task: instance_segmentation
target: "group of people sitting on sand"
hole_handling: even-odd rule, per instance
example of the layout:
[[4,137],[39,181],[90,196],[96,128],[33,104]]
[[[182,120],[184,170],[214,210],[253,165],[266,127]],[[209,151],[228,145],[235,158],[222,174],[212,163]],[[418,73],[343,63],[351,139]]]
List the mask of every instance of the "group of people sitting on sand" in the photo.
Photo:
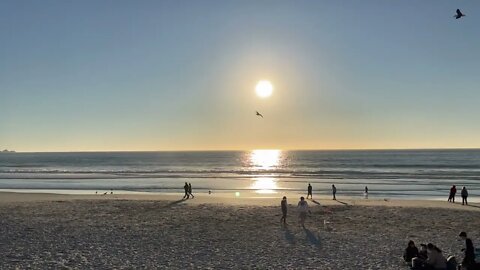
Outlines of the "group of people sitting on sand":
[[404,252],[403,259],[410,265],[412,270],[455,270],[459,269],[466,270],[475,270],[480,269],[480,265],[475,262],[475,251],[472,240],[468,238],[466,232],[460,232],[459,237],[466,242],[466,248],[462,250],[464,253],[464,258],[459,266],[454,255],[446,258],[438,247],[430,243],[426,245],[421,243],[420,250],[416,247],[414,241],[410,240],[407,247]]
[[[455,185],[453,185],[450,189],[450,191],[448,201],[449,202],[455,203],[455,198],[457,190]],[[461,191],[462,203],[462,205],[468,205],[467,199],[468,197],[468,192],[465,186],[464,186]]]

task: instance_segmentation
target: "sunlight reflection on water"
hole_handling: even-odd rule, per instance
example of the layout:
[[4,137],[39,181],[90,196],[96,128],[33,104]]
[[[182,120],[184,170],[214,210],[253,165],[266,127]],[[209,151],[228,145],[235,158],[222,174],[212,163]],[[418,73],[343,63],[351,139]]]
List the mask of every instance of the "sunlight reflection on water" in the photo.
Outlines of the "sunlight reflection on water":
[[[270,170],[279,167],[280,163],[281,151],[279,150],[253,150],[250,154],[250,162],[255,168],[262,170]],[[250,188],[255,190],[256,193],[260,193],[264,194],[269,193],[275,193],[278,188],[276,179],[271,177],[259,177],[254,179],[252,184],[251,184]]]
[[278,189],[278,187],[276,182],[274,178],[260,178],[253,180],[251,187],[251,188],[255,190],[256,193],[260,193],[264,194],[269,193],[276,193],[276,191],[274,190]]

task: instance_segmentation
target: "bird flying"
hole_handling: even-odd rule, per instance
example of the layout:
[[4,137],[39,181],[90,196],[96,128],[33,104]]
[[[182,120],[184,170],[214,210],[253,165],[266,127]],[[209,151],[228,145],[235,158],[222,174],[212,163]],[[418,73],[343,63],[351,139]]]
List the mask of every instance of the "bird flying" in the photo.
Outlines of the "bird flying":
[[456,15],[454,15],[454,18],[459,19],[464,16],[467,16],[461,12],[460,9],[457,9],[456,11]]
[[259,116],[263,118],[263,115],[258,112],[257,110],[256,112],[256,116]]

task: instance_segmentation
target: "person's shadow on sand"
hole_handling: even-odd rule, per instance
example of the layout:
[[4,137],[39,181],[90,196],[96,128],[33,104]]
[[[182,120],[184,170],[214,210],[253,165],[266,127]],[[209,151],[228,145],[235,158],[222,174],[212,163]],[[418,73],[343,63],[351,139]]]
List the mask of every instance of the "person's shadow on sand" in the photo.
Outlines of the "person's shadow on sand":
[[313,199],[311,199],[312,202],[317,205],[319,205],[321,204],[317,201]]
[[349,206],[351,205],[349,204],[348,203],[337,200],[335,201],[337,202],[344,205]]
[[179,204],[185,201],[185,199],[179,199],[181,200],[173,201],[164,206],[163,208],[168,208]]
[[309,229],[305,228],[304,229],[306,236],[307,241],[311,244],[318,248],[320,248],[321,244],[320,239],[312,233]]
[[467,206],[475,208],[480,208],[480,206],[479,205],[475,205],[469,204]]
[[288,225],[285,224],[283,227],[284,233],[285,238],[288,243],[291,244],[295,244],[295,239],[294,235],[289,228]]

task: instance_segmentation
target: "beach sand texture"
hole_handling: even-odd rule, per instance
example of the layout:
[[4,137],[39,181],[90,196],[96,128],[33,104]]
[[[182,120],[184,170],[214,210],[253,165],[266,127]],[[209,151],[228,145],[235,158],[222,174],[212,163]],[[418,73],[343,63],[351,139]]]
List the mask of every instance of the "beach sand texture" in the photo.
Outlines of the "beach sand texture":
[[308,217],[305,230],[297,225],[296,200],[290,199],[288,226],[280,225],[280,207],[267,205],[281,199],[269,199],[261,206],[222,203],[214,205],[215,198],[184,201],[176,200],[145,200],[116,196],[78,199],[82,196],[30,195],[38,201],[21,200],[22,195],[4,193],[0,205],[0,231],[1,269],[137,269],[141,268],[156,269],[316,269],[409,269],[401,262],[401,256],[408,240],[412,238],[417,244],[431,242],[444,250],[445,255],[455,255],[461,258],[461,251],[464,243],[457,238],[458,233],[463,230],[468,232],[476,244],[480,244],[480,209],[475,206],[463,207],[442,202],[417,202],[414,208],[411,201],[371,201],[353,200],[334,202],[330,200],[320,201],[322,207],[309,200],[312,214]]

